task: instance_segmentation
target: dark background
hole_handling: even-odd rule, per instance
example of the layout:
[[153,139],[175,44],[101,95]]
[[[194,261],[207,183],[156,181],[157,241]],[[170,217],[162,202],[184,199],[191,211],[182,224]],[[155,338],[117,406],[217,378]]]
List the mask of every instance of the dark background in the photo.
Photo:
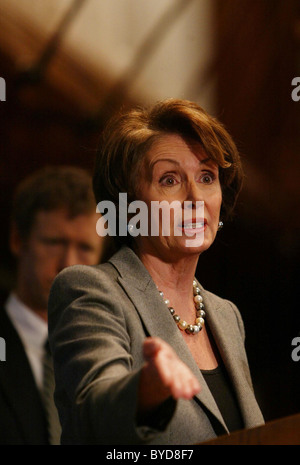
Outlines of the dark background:
[[[246,176],[244,187],[233,222],[225,224],[214,245],[200,258],[197,276],[206,288],[237,303],[245,323],[247,348],[255,390],[266,420],[272,419],[300,412],[300,362],[292,362],[292,339],[300,333],[299,288],[299,246],[300,214],[299,210],[300,188],[299,178],[300,140],[300,102],[294,102],[291,97],[293,77],[300,76],[300,9],[298,0],[214,0],[214,27],[215,55],[207,72],[207,79],[215,78],[217,93],[217,116],[225,125],[235,140],[243,157]],[[68,57],[41,62],[37,69],[24,70],[17,67],[16,50],[7,47],[7,29],[0,27],[0,76],[5,77],[7,88],[7,102],[0,102],[0,225],[0,281],[1,291],[8,291],[13,282],[14,265],[8,246],[9,216],[13,191],[18,182],[37,168],[50,164],[73,164],[92,170],[95,150],[103,124],[117,108],[143,102],[131,102],[126,95],[131,82],[122,83],[113,95],[106,96],[104,105],[101,90],[109,85],[109,75],[99,81]],[[70,94],[67,83],[76,81],[77,88],[90,89],[94,99],[88,106],[85,92]],[[39,39],[31,36],[32,41]]]

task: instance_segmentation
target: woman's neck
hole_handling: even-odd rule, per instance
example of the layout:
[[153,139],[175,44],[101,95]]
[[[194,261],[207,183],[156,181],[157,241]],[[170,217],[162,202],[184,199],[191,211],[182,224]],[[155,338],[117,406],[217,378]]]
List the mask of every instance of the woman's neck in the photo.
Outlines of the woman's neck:
[[138,251],[138,256],[148,271],[159,290],[162,290],[169,295],[175,293],[175,292],[182,297],[188,297],[191,293],[193,280],[194,278],[198,260],[198,255],[193,255],[185,256],[175,261],[166,261],[161,259],[158,255],[142,251]]

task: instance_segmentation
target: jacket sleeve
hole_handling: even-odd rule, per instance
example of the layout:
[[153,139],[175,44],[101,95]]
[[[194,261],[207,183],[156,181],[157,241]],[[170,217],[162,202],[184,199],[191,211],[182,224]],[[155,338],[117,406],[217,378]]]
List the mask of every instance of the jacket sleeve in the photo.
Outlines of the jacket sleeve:
[[116,282],[98,267],[88,267],[80,265],[65,269],[57,277],[52,287],[49,300],[49,339],[54,362],[56,385],[55,399],[62,424],[62,443],[69,444],[136,444],[147,443],[166,426],[174,411],[174,405],[166,409],[161,424],[155,427],[144,425],[137,426],[136,421],[137,400],[140,369],[133,369],[133,362],[130,350],[131,342],[126,327],[126,319],[121,299],[117,296],[118,290]]

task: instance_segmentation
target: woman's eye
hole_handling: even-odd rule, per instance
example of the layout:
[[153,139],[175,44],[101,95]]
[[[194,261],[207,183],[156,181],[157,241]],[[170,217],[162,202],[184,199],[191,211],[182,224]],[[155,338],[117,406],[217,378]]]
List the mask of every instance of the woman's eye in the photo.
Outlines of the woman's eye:
[[205,173],[201,176],[200,180],[205,184],[211,184],[214,180],[215,178],[213,174],[211,173]]
[[164,186],[171,187],[177,184],[177,180],[172,176],[165,176],[160,179],[160,184]]

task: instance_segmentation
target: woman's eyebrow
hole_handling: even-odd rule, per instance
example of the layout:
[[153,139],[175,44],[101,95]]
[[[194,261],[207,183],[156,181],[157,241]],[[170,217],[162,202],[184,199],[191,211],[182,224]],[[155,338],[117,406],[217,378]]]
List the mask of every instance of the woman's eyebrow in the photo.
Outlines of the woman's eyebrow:
[[154,165],[159,162],[164,161],[166,161],[174,164],[178,166],[181,164],[176,160],[171,158],[160,158],[152,162],[150,162],[149,167],[153,170]]
[[200,160],[199,161],[200,164],[205,164],[212,161],[211,158],[207,157],[207,158]]
[[[154,161],[152,161],[149,163],[149,167],[151,170],[152,173],[153,171],[153,169],[156,163],[157,164],[159,162],[169,162],[177,166],[180,166],[180,161],[179,163],[176,159],[164,157],[165,158],[160,158]],[[214,163],[211,158],[207,157],[207,158],[200,160],[199,159],[199,164],[202,165],[212,163],[210,162]]]

